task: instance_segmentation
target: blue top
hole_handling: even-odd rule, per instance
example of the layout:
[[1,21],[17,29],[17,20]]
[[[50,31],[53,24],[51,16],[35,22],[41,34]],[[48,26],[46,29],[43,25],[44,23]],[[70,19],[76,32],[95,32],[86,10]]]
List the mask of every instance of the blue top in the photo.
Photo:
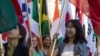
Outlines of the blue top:
[[33,56],[41,56],[42,54],[42,52],[38,51],[40,52],[34,51]]

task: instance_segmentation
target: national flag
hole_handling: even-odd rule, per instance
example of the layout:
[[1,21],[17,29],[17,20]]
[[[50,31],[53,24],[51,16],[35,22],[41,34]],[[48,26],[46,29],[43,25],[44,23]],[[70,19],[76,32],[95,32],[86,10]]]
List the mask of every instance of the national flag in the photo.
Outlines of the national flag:
[[[54,14],[53,21],[51,24],[52,24],[50,32],[51,37],[53,37],[53,36],[56,32],[58,27],[60,18],[58,17],[60,17],[59,14],[58,1],[59,0],[54,0],[56,1]],[[51,18],[51,20],[52,20],[52,19]]]
[[[24,17],[24,21],[23,24],[27,32],[27,36],[26,36],[27,38],[26,38],[26,42],[27,42],[29,36],[29,26],[30,26],[30,30],[31,30],[32,35],[36,36],[36,37],[40,37],[40,35],[39,35],[39,28],[38,27],[39,27],[39,22],[38,22],[40,20],[38,19],[38,5],[37,5],[37,0],[27,0],[27,5],[25,0],[18,0],[20,5],[21,10]],[[29,18],[27,17],[27,9],[28,9],[28,15],[29,15]],[[26,10],[26,6],[28,6]],[[28,20],[30,20],[28,21]],[[29,24],[31,24],[29,25]]]
[[97,38],[95,34],[91,20],[92,19],[90,19],[84,14],[83,13],[82,18],[84,21],[83,20],[83,24],[85,27],[85,36],[88,43],[87,44],[88,48],[89,47],[91,55],[94,56],[94,55],[96,51],[96,38]]
[[41,23],[40,21],[41,25],[41,31],[42,37],[46,35],[50,35],[50,24],[47,12],[47,9],[46,0],[42,0],[41,3],[42,6],[40,6],[41,11],[40,14],[41,15],[40,17]]
[[64,38],[65,34],[65,23],[71,19],[74,19],[72,20],[76,19],[75,15],[76,17],[75,13],[76,15],[76,8],[71,2],[70,4],[70,0],[62,0],[62,5],[63,3],[62,8],[63,8],[61,14],[63,15],[61,17],[62,21],[60,29],[60,33],[61,32]]
[[31,29],[33,33],[33,35],[39,37],[37,38],[38,40],[38,44],[40,48],[42,45],[41,41],[42,39],[41,40],[40,35],[39,31],[40,33],[39,29],[39,25],[40,27],[39,22],[39,15],[38,4],[38,0],[32,0],[33,4],[32,8],[33,6],[32,12],[32,16],[34,24],[29,23],[31,24],[31,28],[33,29]]
[[76,16],[75,14],[76,19],[80,21],[81,25],[82,23],[82,15],[83,15],[82,11],[78,8],[76,8]]
[[[0,0],[0,33],[8,31],[14,28],[15,26],[16,28],[17,23],[17,19],[15,11],[11,0],[6,0],[8,1],[4,0]],[[6,2],[5,3],[5,1],[6,1]]]

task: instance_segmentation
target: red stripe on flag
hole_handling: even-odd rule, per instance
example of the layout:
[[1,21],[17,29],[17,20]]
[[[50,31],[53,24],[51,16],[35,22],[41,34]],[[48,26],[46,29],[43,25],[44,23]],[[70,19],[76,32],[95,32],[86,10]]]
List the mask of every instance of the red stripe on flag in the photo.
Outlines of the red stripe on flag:
[[33,0],[27,0],[28,4],[29,3]]
[[68,22],[70,19],[70,15],[68,11],[66,14],[65,22]]
[[71,0],[69,1],[73,4],[78,8],[84,13],[88,16],[89,14],[89,7],[88,0]]
[[23,18],[24,18],[22,14],[20,6],[18,2],[18,0],[12,0],[12,2],[14,6],[17,16],[18,20],[18,22],[22,24],[24,22]]
[[3,41],[6,41],[7,37],[7,33],[6,32],[2,34],[2,37]]
[[29,33],[29,21],[27,19],[25,22],[26,27],[27,27]]
[[81,11],[78,11],[78,15],[80,23],[82,24],[82,15],[83,15]]

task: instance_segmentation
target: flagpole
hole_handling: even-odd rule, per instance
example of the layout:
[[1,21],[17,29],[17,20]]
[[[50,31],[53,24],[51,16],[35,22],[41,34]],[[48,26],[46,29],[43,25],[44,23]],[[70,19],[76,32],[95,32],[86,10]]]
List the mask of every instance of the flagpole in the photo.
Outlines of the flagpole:
[[[2,43],[3,45],[2,40],[2,34],[0,34],[0,49],[3,49],[4,51],[3,46]],[[1,53],[0,55],[3,56],[4,56],[4,53]]]
[[[30,24],[30,17],[28,13],[28,5],[27,1],[29,0],[25,0],[26,6],[26,13],[28,20],[29,29],[29,33],[30,43],[28,44],[31,44],[29,47],[30,50],[31,46],[33,46],[32,41],[32,37]],[[33,54],[32,56],[34,56]]]
[[[42,20],[41,16],[42,17],[41,13],[42,15],[42,10],[43,4],[43,0],[40,0],[40,4],[39,15],[39,30],[40,38],[41,48],[42,52],[43,50],[42,38],[41,27],[41,18]],[[43,54],[41,55],[43,56]]]
[[[63,8],[62,9],[60,18],[59,23],[57,28],[56,33],[58,33],[62,22],[62,18],[64,10],[65,7],[67,3],[66,0],[64,0]],[[54,41],[53,46],[51,51],[50,56],[53,56],[54,51],[57,40],[58,39],[54,39]]]

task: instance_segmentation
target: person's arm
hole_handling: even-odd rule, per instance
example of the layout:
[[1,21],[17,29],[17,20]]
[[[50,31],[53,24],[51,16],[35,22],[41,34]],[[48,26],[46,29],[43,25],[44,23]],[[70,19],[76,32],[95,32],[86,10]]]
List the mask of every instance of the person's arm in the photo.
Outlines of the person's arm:
[[33,48],[31,46],[29,49],[29,56],[33,56]]
[[54,52],[53,56],[57,56],[58,54],[58,49],[55,49]]
[[[49,50],[47,55],[50,56],[53,49],[52,49],[54,45],[54,49],[53,56],[57,55],[54,53],[58,51],[56,50],[55,49],[54,43],[56,39],[57,40],[59,33],[55,33],[53,37],[53,39],[50,46]],[[55,42],[55,44],[56,44],[56,43]]]

